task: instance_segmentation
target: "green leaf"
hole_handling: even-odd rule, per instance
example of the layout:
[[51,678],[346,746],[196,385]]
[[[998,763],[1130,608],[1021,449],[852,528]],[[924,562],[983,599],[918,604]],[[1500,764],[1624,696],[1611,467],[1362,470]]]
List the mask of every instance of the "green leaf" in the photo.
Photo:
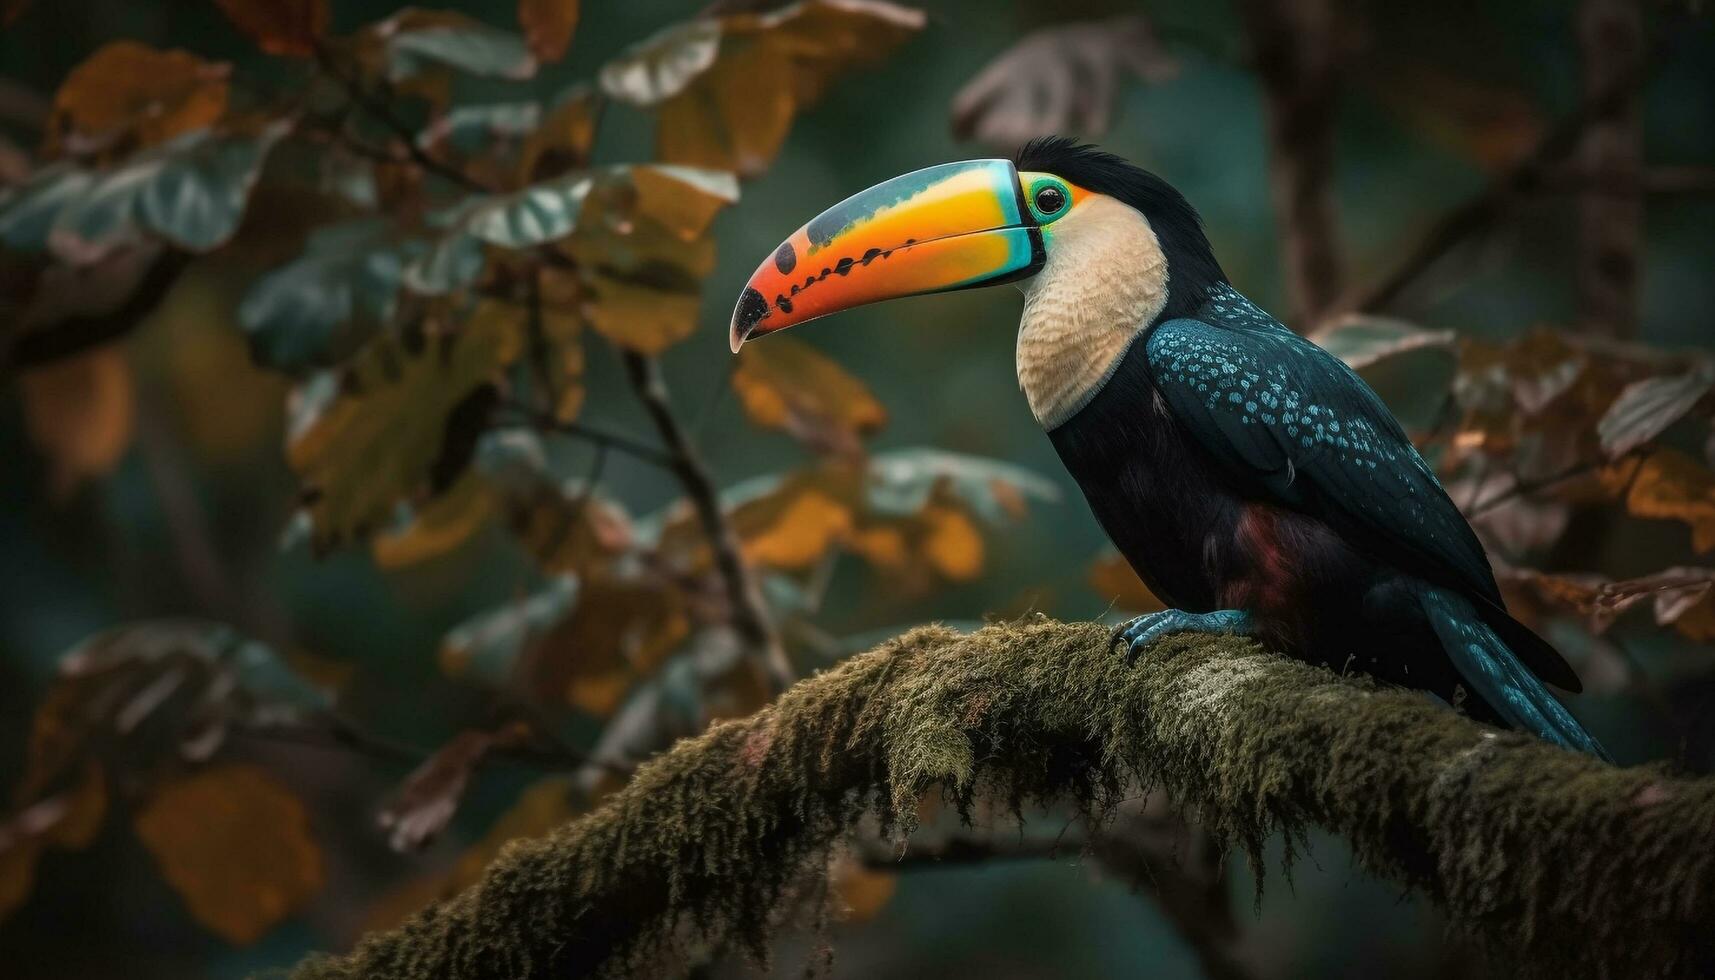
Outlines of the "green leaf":
[[527,248],[564,237],[576,228],[583,204],[596,180],[590,172],[573,172],[508,194],[483,197],[456,210],[448,221],[450,227],[429,250],[406,268],[405,280],[412,289],[430,295],[446,293],[470,284],[480,275],[483,263],[482,244],[514,249]]
[[442,667],[447,675],[496,689],[505,688],[512,680],[519,659],[532,643],[569,613],[578,596],[578,582],[573,576],[554,579],[533,595],[482,613],[458,625],[444,637],[439,654]]
[[916,515],[924,509],[937,487],[944,487],[987,523],[999,524],[1018,515],[1026,498],[1047,502],[1059,501],[1058,486],[1027,469],[1006,462],[929,448],[911,448],[880,453],[871,457],[865,483],[865,495],[868,508],[875,514],[902,517]]
[[61,163],[42,168],[23,183],[0,191],[0,241],[10,248],[25,251],[39,251],[47,248],[49,234],[59,213],[71,202],[83,198],[97,179],[93,174],[69,164]]
[[520,140],[530,135],[541,124],[541,108],[536,102],[510,102],[484,105],[455,106],[418,135],[416,142],[424,148],[445,145],[467,155],[485,152],[497,141]]
[[289,372],[330,364],[350,354],[394,314],[399,285],[407,263],[427,250],[422,242],[394,240],[389,222],[378,218],[364,218],[320,229],[311,234],[300,257],[262,277],[249,291],[239,309],[240,320],[262,362]]
[[450,11],[406,10],[379,27],[385,37],[388,78],[396,82],[411,79],[436,66],[443,66],[474,75],[519,80],[530,78],[535,74],[537,64],[522,37]]
[[206,130],[189,133],[136,154],[114,168],[94,171],[52,167],[0,200],[0,237],[13,248],[49,248],[76,263],[94,261],[114,248],[135,242],[141,234],[152,234],[191,252],[207,252],[225,243],[235,233],[267,153],[288,127],[281,121],[254,135],[216,134]]

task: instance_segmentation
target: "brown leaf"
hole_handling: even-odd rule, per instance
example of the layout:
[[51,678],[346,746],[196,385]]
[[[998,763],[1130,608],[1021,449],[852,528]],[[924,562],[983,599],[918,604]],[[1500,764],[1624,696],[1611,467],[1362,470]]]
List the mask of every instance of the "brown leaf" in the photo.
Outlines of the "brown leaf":
[[1681,375],[1654,377],[1634,382],[1623,389],[1602,417],[1598,426],[1602,449],[1611,459],[1623,455],[1653,439],[1691,411],[1715,386],[1715,362],[1707,362]]
[[309,818],[302,802],[259,767],[242,763],[209,768],[159,786],[136,817],[136,832],[158,862],[165,878],[185,901],[193,918],[234,944],[251,944],[321,889],[325,878],[321,850],[310,833]]
[[1691,527],[1693,549],[1701,554],[1715,548],[1715,474],[1689,455],[1674,449],[1660,449],[1644,459],[1633,480],[1626,501],[1628,511],[1638,517],[1682,520]]
[[640,165],[630,169],[631,183],[636,195],[636,212],[654,221],[687,242],[700,239],[721,209],[737,201],[739,192],[737,181],[731,174],[689,167]]
[[809,345],[785,336],[763,344],[751,344],[740,355],[731,379],[747,416],[760,427],[785,431],[814,448],[825,451],[856,453],[861,447],[860,438],[877,432],[886,422],[888,414],[863,383]]
[[472,774],[485,757],[493,751],[527,743],[529,736],[528,726],[516,722],[495,731],[468,730],[458,733],[408,776],[392,799],[378,814],[378,825],[389,832],[389,844],[395,851],[405,852],[419,850],[439,835],[457,811]]
[[539,62],[548,63],[557,61],[563,56],[573,37],[579,18],[580,0],[518,0],[518,20],[524,32],[527,45]]
[[663,161],[712,167],[752,176],[763,171],[778,153],[796,113],[818,99],[834,78],[856,67],[882,59],[925,25],[923,12],[875,0],[806,0],[767,14],[741,13],[675,26],[633,48],[603,68],[600,81],[611,96],[638,105],[657,105],[657,153]]
[[675,590],[651,580],[600,576],[582,582],[572,614],[548,630],[528,656],[524,671],[529,688],[564,701],[597,717],[607,717],[617,708],[635,681],[653,672],[690,632],[682,596]]
[[179,135],[213,125],[226,111],[230,64],[206,61],[183,50],[162,51],[134,41],[116,41],[106,44],[68,74],[55,96],[48,132],[48,153],[87,156],[112,149],[122,152],[160,143]]
[[0,840],[0,921],[2,921],[25,902],[33,890],[36,866],[41,850],[41,844],[35,837]]
[[1142,581],[1126,559],[1117,552],[1110,551],[1100,557],[1091,565],[1087,582],[1101,599],[1112,602],[1117,609],[1135,613],[1145,613],[1164,609],[1165,605]]
[[1147,16],[1129,15],[1102,21],[1076,23],[1035,31],[998,56],[954,96],[951,111],[954,137],[961,140],[973,139],[1010,150],[1032,137],[1072,133],[1095,139],[1107,132],[1122,82],[1128,75],[1154,84],[1174,78],[1180,66],[1159,42]]
[[788,481],[779,491],[742,504],[732,513],[732,522],[740,537],[744,557],[750,564],[783,570],[804,570],[812,567],[835,547],[848,540],[854,528],[853,503],[848,489],[823,479],[803,478]]
[[262,50],[272,55],[307,58],[314,56],[317,42],[326,34],[329,23],[329,0],[214,0],[237,28],[256,42]]
[[596,127],[600,102],[594,90],[580,86],[565,95],[528,135],[520,152],[518,183],[523,186],[552,178],[587,165]]
[[32,440],[51,460],[50,489],[54,496],[63,499],[86,478],[103,476],[112,471],[129,447],[135,422],[134,385],[131,369],[120,347],[111,345],[24,372],[20,380],[26,427]]

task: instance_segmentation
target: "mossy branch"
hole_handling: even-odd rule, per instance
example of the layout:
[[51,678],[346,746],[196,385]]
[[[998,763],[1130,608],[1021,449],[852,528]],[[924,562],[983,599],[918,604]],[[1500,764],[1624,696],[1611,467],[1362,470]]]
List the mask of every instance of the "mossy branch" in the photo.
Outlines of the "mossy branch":
[[1264,840],[1277,830],[1296,843],[1313,826],[1342,836],[1368,870],[1425,894],[1518,973],[1629,976],[1703,973],[1715,960],[1715,779],[1679,779],[1653,767],[1618,769],[1518,734],[1494,732],[1423,698],[1278,657],[1239,638],[1186,636],[1163,639],[1132,668],[1110,650],[1105,627],[1037,619],[962,633],[925,626],[800,683],[755,716],[718,725],[652,762],[597,810],[546,837],[509,845],[479,884],[392,931],[369,935],[348,956],[316,956],[297,967],[298,978],[547,977],[649,973],[688,942],[766,950],[770,930],[858,820],[873,812],[908,833],[919,796],[940,785],[965,804],[984,793],[1008,802],[1066,798],[1097,810],[1140,785],[1159,787],[1198,813],[1208,830],[1259,860]]

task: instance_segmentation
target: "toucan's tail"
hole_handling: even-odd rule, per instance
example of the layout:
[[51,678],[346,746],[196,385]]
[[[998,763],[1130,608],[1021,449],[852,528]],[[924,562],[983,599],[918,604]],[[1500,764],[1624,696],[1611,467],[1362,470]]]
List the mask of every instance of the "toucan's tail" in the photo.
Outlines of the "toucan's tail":
[[1577,721],[1480,616],[1469,600],[1451,591],[1426,585],[1418,589],[1419,602],[1455,669],[1478,696],[1514,727],[1534,733],[1550,742],[1612,760],[1600,744]]

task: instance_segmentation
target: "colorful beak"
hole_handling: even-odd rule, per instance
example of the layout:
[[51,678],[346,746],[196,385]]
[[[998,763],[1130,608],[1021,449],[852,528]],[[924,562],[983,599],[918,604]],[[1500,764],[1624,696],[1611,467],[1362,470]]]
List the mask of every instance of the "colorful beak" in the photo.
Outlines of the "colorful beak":
[[987,285],[1026,277],[1039,270],[1045,258],[1041,233],[1024,199],[1018,174],[1011,162],[997,159],[944,164],[896,177],[857,194],[827,210],[789,237],[754,273],[740,297],[731,322],[730,344],[735,354],[746,340],[836,312],[891,298]]

